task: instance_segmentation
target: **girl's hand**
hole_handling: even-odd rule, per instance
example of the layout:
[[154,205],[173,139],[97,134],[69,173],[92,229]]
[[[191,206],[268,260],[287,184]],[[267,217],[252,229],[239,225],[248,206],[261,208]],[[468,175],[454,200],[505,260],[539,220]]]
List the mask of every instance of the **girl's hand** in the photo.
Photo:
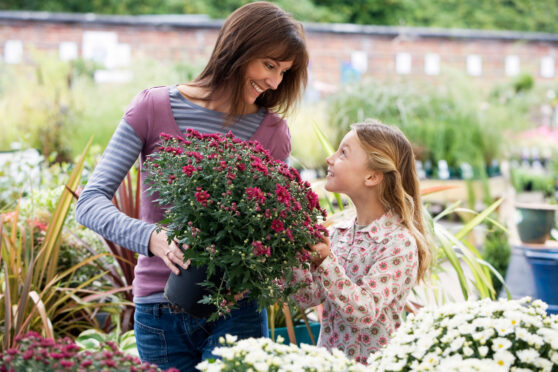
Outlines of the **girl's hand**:
[[331,252],[330,247],[330,243],[329,238],[325,237],[322,237],[322,242],[320,242],[314,245],[310,246],[311,251],[315,253],[311,256],[313,257],[312,261],[314,265],[319,266],[323,261]]
[[183,261],[183,254],[175,242],[171,242],[170,246],[167,242],[167,236],[164,230],[158,232],[154,230],[151,235],[149,245],[149,249],[152,254],[162,259],[163,261],[175,275],[179,275],[180,271],[175,264],[181,266],[184,270],[188,269],[191,260]]

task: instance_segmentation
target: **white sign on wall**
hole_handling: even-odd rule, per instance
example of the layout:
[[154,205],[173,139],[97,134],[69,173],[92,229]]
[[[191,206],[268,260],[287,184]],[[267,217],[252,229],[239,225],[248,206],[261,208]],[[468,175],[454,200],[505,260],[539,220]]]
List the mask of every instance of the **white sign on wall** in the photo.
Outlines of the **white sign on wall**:
[[510,77],[519,75],[520,69],[520,61],[519,56],[515,55],[507,55],[505,61],[505,70],[506,76],[510,76]]
[[546,56],[541,59],[541,64],[540,73],[541,77],[548,78],[553,78],[555,73],[555,65],[554,58],[551,56]]
[[412,63],[412,58],[410,53],[397,53],[396,56],[396,72],[399,74],[409,74],[411,73]]
[[440,57],[438,54],[434,53],[427,53],[425,56],[424,61],[424,65],[425,73],[428,75],[439,75],[440,71]]
[[83,53],[83,57],[87,59],[91,59],[100,63],[105,67],[105,69],[97,70],[94,76],[95,81],[99,83],[118,83],[127,82],[132,79],[132,74],[130,71],[118,69],[130,65],[131,59],[131,48],[129,44],[118,43],[118,36],[116,32],[93,31],[88,31],[83,33],[83,42],[82,47]]
[[481,76],[482,74],[482,58],[478,55],[468,55],[467,58],[466,62],[467,66],[467,73],[472,76]]
[[367,71],[368,67],[368,57],[366,52],[362,51],[353,51],[351,54],[351,63],[352,67],[360,73],[363,74]]
[[18,40],[7,40],[4,45],[4,59],[5,63],[10,64],[17,64],[22,62],[23,56],[23,45],[22,41]]

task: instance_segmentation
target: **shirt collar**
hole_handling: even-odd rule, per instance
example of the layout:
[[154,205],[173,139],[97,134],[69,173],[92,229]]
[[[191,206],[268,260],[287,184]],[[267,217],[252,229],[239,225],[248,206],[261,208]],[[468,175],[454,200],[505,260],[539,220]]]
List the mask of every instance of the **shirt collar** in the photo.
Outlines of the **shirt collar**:
[[[401,222],[400,218],[397,214],[390,210],[389,210],[379,218],[375,220],[365,228],[358,232],[367,234],[369,238],[377,242],[381,241],[388,234],[397,229]],[[352,218],[341,221],[334,226],[335,229],[346,233],[346,230],[351,230],[352,234],[355,228],[356,216],[352,217]]]

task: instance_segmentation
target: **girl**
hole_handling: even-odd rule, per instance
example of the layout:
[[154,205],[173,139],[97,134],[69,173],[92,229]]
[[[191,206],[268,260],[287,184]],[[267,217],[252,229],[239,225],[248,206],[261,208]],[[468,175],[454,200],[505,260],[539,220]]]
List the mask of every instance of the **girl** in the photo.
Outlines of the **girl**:
[[330,242],[326,237],[323,242],[311,247],[314,259],[311,271],[298,271],[296,280],[304,280],[310,285],[297,294],[296,300],[305,308],[324,303],[323,317],[318,345],[329,349],[336,348],[342,350],[349,357],[365,364],[369,355],[377,351],[388,342],[390,335],[401,323],[401,316],[407,296],[415,283],[423,278],[430,261],[430,252],[423,223],[418,179],[415,170],[415,160],[410,143],[400,131],[374,120],[353,125],[351,130],[343,139],[336,153],[327,158],[328,170],[325,187],[328,191],[345,193],[352,201],[356,209],[356,217],[352,220],[334,226]]
[[237,137],[259,141],[277,159],[286,161],[291,151],[290,136],[287,124],[278,114],[283,114],[297,102],[307,81],[308,56],[302,25],[278,7],[265,1],[244,5],[229,16],[220,30],[213,52],[205,69],[193,82],[147,89],[136,96],[125,113],[102,158],[77,202],[76,217],[80,223],[94,230],[110,240],[139,254],[133,285],[135,309],[135,334],[141,360],[156,364],[163,369],[176,367],[183,371],[192,371],[201,360],[212,356],[211,352],[218,343],[219,337],[229,333],[243,338],[267,336],[267,315],[257,311],[257,304],[246,300],[239,301],[239,309],[232,311],[229,317],[210,323],[182,312],[170,305],[163,295],[165,285],[171,271],[179,275],[178,265],[186,269],[180,249],[173,243],[169,246],[165,232],[156,233],[154,224],[162,219],[164,211],[154,202],[154,198],[142,194],[140,220],[132,219],[116,209],[111,200],[120,183],[140,155],[141,163],[156,149],[161,131],[180,136],[188,127],[204,133],[232,131]]

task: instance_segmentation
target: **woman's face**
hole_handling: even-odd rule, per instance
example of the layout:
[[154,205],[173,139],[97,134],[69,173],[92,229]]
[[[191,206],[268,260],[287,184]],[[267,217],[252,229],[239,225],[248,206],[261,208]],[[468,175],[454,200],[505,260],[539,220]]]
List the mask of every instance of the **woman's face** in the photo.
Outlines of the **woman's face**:
[[257,58],[249,63],[246,69],[245,78],[245,102],[249,105],[253,105],[260,94],[270,89],[275,90],[282,81],[284,75],[291,67],[294,61],[280,61],[270,58]]

